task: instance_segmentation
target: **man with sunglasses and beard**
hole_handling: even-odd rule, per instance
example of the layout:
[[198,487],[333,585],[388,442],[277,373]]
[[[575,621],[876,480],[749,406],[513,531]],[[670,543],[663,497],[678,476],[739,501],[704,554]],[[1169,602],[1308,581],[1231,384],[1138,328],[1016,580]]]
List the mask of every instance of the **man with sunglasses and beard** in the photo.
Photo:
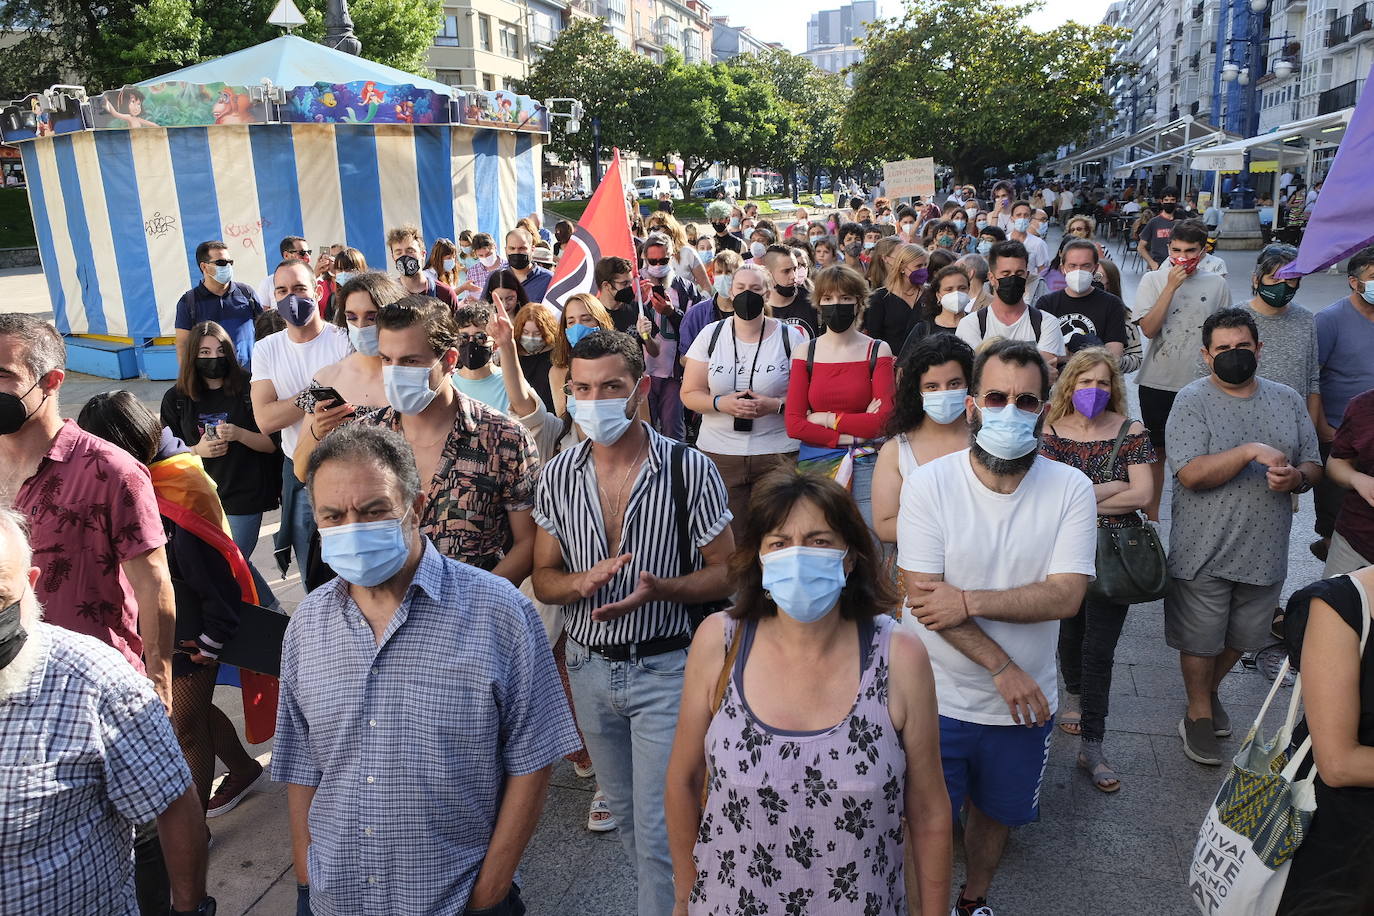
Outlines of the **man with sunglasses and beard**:
[[175,322],[176,353],[179,366],[192,329],[201,322],[214,321],[224,328],[233,340],[240,365],[250,367],[254,341],[254,319],[263,312],[263,307],[252,287],[233,279],[233,260],[229,258],[226,244],[222,240],[200,242],[196,250],[196,262],[202,273],[202,281],[184,294],[177,302]]
[[898,561],[908,594],[902,622],[920,635],[930,655],[939,701],[943,771],[956,818],[967,804],[964,834],[968,878],[953,912],[962,916],[993,916],[986,899],[1011,828],[1035,821],[1057,699],[1056,654],[1059,620],[1074,614],[1095,571],[1096,507],[1092,485],[1079,471],[1038,456],[1043,415],[1050,388],[1049,371],[1034,343],[1003,338],[989,343],[977,356],[965,405],[969,420],[970,448],[921,465],[905,480],[898,523]]

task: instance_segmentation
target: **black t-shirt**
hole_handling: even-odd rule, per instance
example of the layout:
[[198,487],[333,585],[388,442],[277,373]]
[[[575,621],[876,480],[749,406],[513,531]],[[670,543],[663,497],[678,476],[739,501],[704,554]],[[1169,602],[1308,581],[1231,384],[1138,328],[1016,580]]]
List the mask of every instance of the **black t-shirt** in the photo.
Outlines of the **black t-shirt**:
[[813,307],[807,291],[801,288],[791,303],[782,307],[773,307],[771,314],[773,318],[785,323],[799,326],[806,332],[808,337],[816,337],[819,323],[816,311]]
[[718,235],[713,236],[717,250],[730,250],[738,253],[743,251],[743,244],[742,240],[732,234]]
[[1094,288],[1086,296],[1074,298],[1065,289],[1047,294],[1036,300],[1037,308],[1058,318],[1066,348],[1071,352],[1086,345],[1095,345],[1093,341],[1081,340],[1075,345],[1075,338],[1095,337],[1103,343],[1117,342],[1125,346],[1127,342],[1126,309],[1123,300],[1108,292]]
[[919,296],[915,305],[908,305],[906,301],[884,287],[874,291],[870,296],[863,318],[863,331],[871,337],[885,341],[894,354],[901,351],[911,331],[921,318],[922,310]]
[[637,303],[621,304],[618,308],[607,310],[617,330],[637,337],[636,325],[639,315]]
[[[225,513],[231,515],[250,515],[272,510],[279,505],[281,484],[280,452],[266,453],[259,452],[240,442],[230,442],[227,452],[219,458],[202,458],[205,471],[215,482]],[[222,390],[207,390],[202,400],[194,401],[184,396],[173,386],[164,395],[160,411],[162,424],[189,446],[199,444],[207,425],[226,422],[253,432],[258,432],[248,391],[232,396]]]
[[531,354],[519,353],[518,358],[522,372],[530,386],[540,398],[546,409],[551,412],[555,409],[552,397],[550,378],[552,349],[548,349],[540,353]]

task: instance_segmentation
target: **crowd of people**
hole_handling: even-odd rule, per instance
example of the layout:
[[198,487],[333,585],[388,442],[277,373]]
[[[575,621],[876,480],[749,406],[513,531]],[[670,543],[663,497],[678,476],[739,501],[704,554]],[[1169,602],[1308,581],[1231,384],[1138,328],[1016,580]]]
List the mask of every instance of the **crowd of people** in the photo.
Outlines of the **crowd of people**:
[[[1235,306],[1203,223],[1160,188],[1139,238],[1148,267],[1129,310],[1096,228],[1097,200],[1001,182],[953,188],[944,202],[853,198],[848,209],[769,218],[751,204],[709,203],[704,224],[678,221],[669,202],[632,218],[636,257],[597,261],[588,290],[553,304],[546,293],[572,224],[527,217],[500,239],[478,232],[429,241],[412,225],[390,228],[386,271],[353,248],[282,238],[281,261],[259,289],[235,280],[229,246],[209,239],[194,251],[203,278],[175,306],[179,374],[155,413],[125,390],[100,394],[63,421],[64,341],[49,321],[0,313],[0,459],[13,468],[0,490],[0,693],[0,875],[22,913],[214,913],[206,892],[207,820],[234,808],[267,777],[213,698],[220,656],[249,633],[245,607],[280,608],[269,577],[252,561],[267,512],[281,510],[271,558],[281,577],[295,564],[307,594],[286,625],[278,678],[244,681],[251,744],[275,735],[269,778],[286,784],[299,913],[525,913],[516,873],[560,757],[596,786],[585,829],[616,832],[635,871],[639,914],[946,912],[957,823],[967,864],[953,916],[993,916],[994,881],[1011,829],[1036,820],[1053,729],[1076,736],[1082,779],[1105,794],[1125,787],[1108,756],[1114,650],[1136,594],[1104,571],[1100,546],[1122,533],[1155,545],[1162,492],[1172,487],[1164,608],[1166,644],[1179,652],[1179,753],[1216,768],[1233,727],[1218,688],[1243,654],[1269,645],[1279,625],[1305,673],[1322,804],[1295,861],[1284,912],[1368,883],[1359,867],[1373,777],[1358,643],[1374,533],[1374,247],[1348,260],[1350,295],[1314,314],[1295,303],[1301,283],[1276,276],[1297,251],[1277,243],[1259,254],[1248,302]],[[1295,498],[1315,490],[1319,553],[1331,578],[1300,592],[1278,616]]]

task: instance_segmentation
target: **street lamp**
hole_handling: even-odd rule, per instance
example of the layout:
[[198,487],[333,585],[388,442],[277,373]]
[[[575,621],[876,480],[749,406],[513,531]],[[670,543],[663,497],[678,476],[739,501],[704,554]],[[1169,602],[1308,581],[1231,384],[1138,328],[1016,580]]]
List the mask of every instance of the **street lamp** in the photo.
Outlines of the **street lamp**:
[[1264,12],[1268,5],[1268,0],[1250,0],[1249,7],[1252,12],[1258,14]]
[[1281,79],[1290,75],[1294,69],[1294,64],[1286,58],[1282,58],[1274,63],[1272,71],[1275,76]]
[[1240,69],[1238,65],[1233,62],[1228,62],[1221,68],[1220,79],[1224,82],[1236,82]]
[[1241,70],[1237,77],[1237,83],[1241,86],[1247,86],[1250,82],[1250,74],[1249,67],[1246,67],[1241,69]]

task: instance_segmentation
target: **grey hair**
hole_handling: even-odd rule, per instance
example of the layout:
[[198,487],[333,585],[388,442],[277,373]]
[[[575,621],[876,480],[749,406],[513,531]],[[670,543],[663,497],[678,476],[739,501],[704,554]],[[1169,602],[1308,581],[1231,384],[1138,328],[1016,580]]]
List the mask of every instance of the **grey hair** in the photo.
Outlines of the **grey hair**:
[[65,366],[65,344],[60,334],[52,323],[27,313],[0,313],[0,336],[16,337],[22,345],[24,364],[35,380]]
[[312,497],[314,480],[320,468],[328,461],[347,461],[377,465],[390,470],[396,478],[404,503],[412,503],[421,491],[420,479],[411,447],[400,434],[380,427],[357,423],[353,423],[330,432],[316,447],[308,460],[306,483]]
[[25,570],[32,566],[33,555],[28,535],[28,526],[26,517],[16,509],[8,507],[0,507],[0,530],[6,531],[15,543],[15,548],[22,559],[21,568]]
[[1258,257],[1252,278],[1252,292],[1257,293],[1261,279],[1265,276],[1274,274],[1279,269],[1297,259],[1299,253],[1297,248],[1291,245],[1279,243],[1267,245],[1261,252]]
[[966,266],[971,269],[976,278],[981,282],[987,282],[989,275],[989,267],[987,259],[980,254],[972,253],[960,257],[955,264]]

